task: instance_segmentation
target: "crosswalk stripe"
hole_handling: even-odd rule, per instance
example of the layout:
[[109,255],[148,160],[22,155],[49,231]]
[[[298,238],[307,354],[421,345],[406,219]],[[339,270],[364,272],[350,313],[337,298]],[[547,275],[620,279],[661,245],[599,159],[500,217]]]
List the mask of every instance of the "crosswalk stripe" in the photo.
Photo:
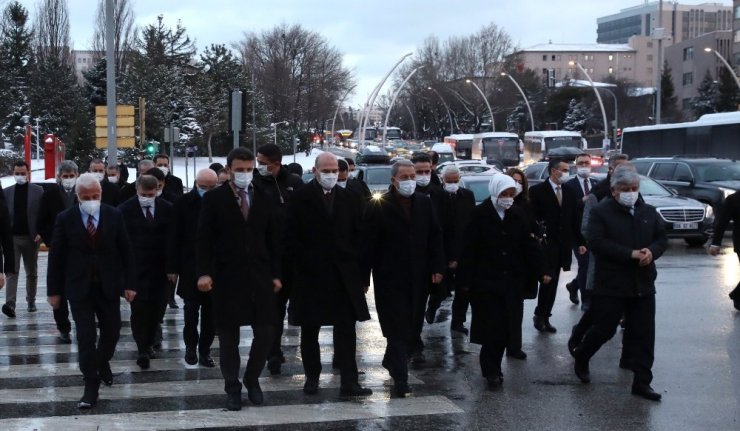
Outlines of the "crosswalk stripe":
[[133,429],[145,431],[166,429],[171,430],[204,429],[208,428],[283,425],[316,422],[332,422],[350,420],[367,420],[407,416],[457,414],[465,412],[444,396],[424,396],[400,399],[380,400],[369,400],[362,403],[345,402],[281,406],[247,407],[238,412],[226,412],[216,409],[91,415],[57,416],[42,418],[29,418],[0,420],[0,429],[9,431],[24,430],[54,430]]

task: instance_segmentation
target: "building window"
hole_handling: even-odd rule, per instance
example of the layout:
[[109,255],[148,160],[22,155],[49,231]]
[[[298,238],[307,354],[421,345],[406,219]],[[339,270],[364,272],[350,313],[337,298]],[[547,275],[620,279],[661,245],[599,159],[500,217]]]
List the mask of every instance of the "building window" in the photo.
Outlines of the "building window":
[[569,68],[568,71],[569,76],[574,77],[576,73],[576,69],[574,68]]
[[647,48],[653,48],[653,42],[647,42]]
[[735,9],[734,18],[736,19],[740,19],[740,6],[736,6]]
[[613,54],[609,54],[608,56],[608,60],[611,61],[613,61]]
[[547,61],[547,55],[543,55],[542,57],[542,61]]
[[82,61],[82,59],[78,58],[77,61],[77,63],[81,63]]
[[653,68],[647,68],[647,70],[646,71],[648,75],[652,75],[654,72],[653,73]]
[[613,74],[613,67],[609,67],[608,69],[608,73],[611,74]]
[[556,61],[556,55],[551,55],[551,59],[552,61]]
[[734,33],[734,42],[736,43],[740,43],[740,30],[736,30]]
[[683,61],[689,61],[693,60],[694,56],[694,48],[692,47],[688,47],[683,49]]
[[693,72],[683,73],[682,84],[684,87],[693,85]]
[[653,60],[653,56],[654,55],[650,54],[648,55],[647,56],[647,61],[652,62]]
[[556,68],[554,73],[557,78],[561,77],[561,68]]

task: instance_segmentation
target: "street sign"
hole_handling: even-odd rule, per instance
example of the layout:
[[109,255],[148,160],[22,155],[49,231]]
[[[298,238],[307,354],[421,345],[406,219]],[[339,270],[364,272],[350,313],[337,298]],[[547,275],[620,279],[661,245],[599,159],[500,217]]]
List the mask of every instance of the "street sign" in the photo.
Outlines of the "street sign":
[[173,143],[171,142],[177,143],[179,142],[180,130],[180,129],[176,127],[170,128],[172,127],[166,127],[164,130],[164,135],[163,133],[165,143]]
[[[133,148],[135,145],[135,122],[134,118],[135,112],[134,106],[130,105],[116,105],[116,122],[115,126],[116,136],[116,146],[119,148]],[[107,148],[108,144],[107,139],[109,131],[109,127],[107,115],[107,106],[95,106],[96,148]]]
[[[119,148],[135,148],[135,141],[136,141],[134,137],[117,137],[116,140],[116,146]],[[96,148],[107,148],[107,137],[96,137]]]

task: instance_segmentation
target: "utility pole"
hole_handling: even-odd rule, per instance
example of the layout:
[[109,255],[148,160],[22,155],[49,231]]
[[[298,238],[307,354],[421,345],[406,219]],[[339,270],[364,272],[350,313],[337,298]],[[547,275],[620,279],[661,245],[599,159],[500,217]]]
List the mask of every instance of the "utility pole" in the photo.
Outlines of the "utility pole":
[[253,150],[253,154],[257,155],[256,144],[256,95],[254,73],[253,69],[251,74],[251,78],[252,110],[252,136]]
[[663,61],[663,52],[662,41],[664,36],[663,21],[663,1],[659,0],[658,25],[654,32],[654,37],[657,38],[657,65],[656,69],[657,73],[656,82],[656,93],[655,124],[661,124],[661,106],[662,92],[661,85]]
[[114,33],[115,29],[114,12],[114,0],[106,0],[106,11],[105,15],[106,25],[105,37],[106,43],[106,81],[107,103],[107,138],[108,160],[109,165],[113,166],[117,166],[116,125],[116,93],[115,70],[115,44]]

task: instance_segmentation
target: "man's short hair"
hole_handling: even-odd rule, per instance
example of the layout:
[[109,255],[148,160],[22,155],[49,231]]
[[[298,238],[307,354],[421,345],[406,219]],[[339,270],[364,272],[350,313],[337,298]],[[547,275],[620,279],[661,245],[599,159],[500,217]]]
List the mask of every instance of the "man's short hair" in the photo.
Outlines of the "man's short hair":
[[231,150],[227,156],[227,166],[231,168],[233,160],[250,161],[254,161],[255,157],[253,153],[249,150],[242,147],[238,147]]
[[338,164],[340,173],[341,172],[345,172],[349,170],[349,166],[346,160],[342,158],[338,158]]
[[355,161],[353,159],[349,158],[347,158],[346,161],[350,166],[355,166]]
[[23,160],[16,160],[13,165],[14,169],[16,167],[23,167],[28,168],[28,164]]
[[395,177],[402,166],[403,167],[409,167],[414,168],[414,163],[408,160],[398,160],[392,165],[391,170],[391,177]]
[[418,163],[428,163],[433,164],[432,162],[432,158],[430,155],[423,153],[418,153],[413,156],[411,162],[415,164]]
[[586,153],[581,153],[576,156],[576,159],[584,157],[592,158],[592,156],[590,154]]
[[60,163],[60,164],[57,170],[57,174],[58,176],[62,174],[63,173],[73,173],[78,174],[78,167],[76,163],[70,160],[65,160]]
[[158,179],[153,175],[148,174],[144,174],[139,176],[136,181],[136,188],[145,191],[155,191],[158,187]]
[[433,165],[437,165],[439,162],[439,154],[435,151],[429,151],[428,153],[430,157],[431,161],[431,162]]
[[278,145],[272,144],[266,144],[261,146],[257,149],[257,153],[262,155],[266,158],[272,163],[281,162],[282,160],[282,152]]
[[566,163],[565,159],[559,158],[551,158],[548,163],[548,174],[549,172],[550,174],[553,169],[558,169],[561,162],[562,163]]
[[443,180],[446,175],[451,174],[460,174],[460,170],[457,166],[453,164],[448,164],[450,165],[445,166],[442,171],[442,174]]
[[155,178],[159,181],[165,181],[166,177],[164,173],[158,168],[151,168],[144,174],[147,175],[152,176]]
[[209,164],[209,169],[213,170],[214,172],[218,174],[219,171],[225,167],[221,164],[217,162],[216,162]]
[[118,172],[120,171],[118,165],[107,165],[106,167],[106,171],[109,170],[116,170],[114,171]]
[[91,160],[88,166],[88,170],[89,169],[95,164],[102,164],[105,166],[104,160],[97,158]]
[[615,162],[622,161],[629,161],[629,155],[624,153],[619,154],[613,155],[609,158],[608,163],[609,166],[613,166]]
[[153,161],[156,165],[158,159],[166,159],[169,165],[170,160],[168,155],[164,154],[158,154],[153,157]]
[[287,169],[291,174],[295,174],[300,176],[303,175],[304,171],[303,166],[297,163],[291,163],[287,165]]
[[137,170],[139,174],[145,173],[150,170],[155,166],[154,162],[152,160],[144,159],[140,161],[139,161],[137,165]]
[[[101,189],[100,183],[98,179],[94,174],[90,173],[86,173],[81,175],[80,175],[75,184],[75,192],[78,193],[83,189],[87,189],[96,188]],[[63,172],[69,172],[68,170]]]
[[610,178],[610,187],[613,189],[620,185],[631,185],[640,183],[640,177],[635,168],[631,163],[625,163],[619,165],[613,172]]

